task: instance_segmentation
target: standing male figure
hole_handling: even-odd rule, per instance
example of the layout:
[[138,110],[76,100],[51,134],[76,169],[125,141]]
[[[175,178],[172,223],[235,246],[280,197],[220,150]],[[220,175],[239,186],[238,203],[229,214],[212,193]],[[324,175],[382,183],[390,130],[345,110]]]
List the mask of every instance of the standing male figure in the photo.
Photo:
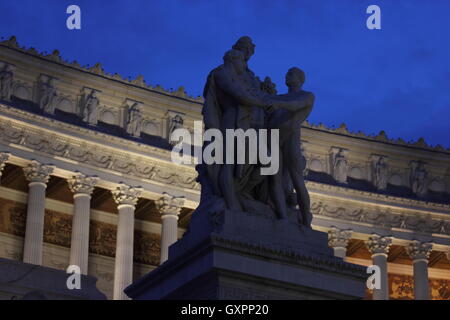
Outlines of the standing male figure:
[[270,129],[279,129],[279,144],[282,168],[272,179],[272,197],[278,212],[280,218],[287,218],[286,198],[292,191],[288,187],[291,181],[296,192],[297,201],[300,211],[299,222],[307,227],[311,226],[312,215],[310,211],[310,198],[305,183],[303,174],[306,164],[301,151],[301,124],[308,116],[312,110],[314,102],[314,95],[310,92],[304,91],[302,87],[305,81],[305,74],[301,69],[294,67],[287,72],[285,80],[288,89],[288,93],[275,96],[272,98],[277,107],[282,108],[273,112],[270,116],[268,125]]

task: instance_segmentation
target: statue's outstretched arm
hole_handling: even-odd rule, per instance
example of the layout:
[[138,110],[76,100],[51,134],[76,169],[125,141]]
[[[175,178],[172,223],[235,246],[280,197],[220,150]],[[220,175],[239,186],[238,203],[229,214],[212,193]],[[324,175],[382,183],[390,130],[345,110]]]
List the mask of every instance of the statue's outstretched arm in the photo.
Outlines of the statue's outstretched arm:
[[287,100],[283,97],[279,97],[275,96],[271,97],[272,102],[275,107],[285,109],[291,111],[299,111],[303,110],[307,108],[311,108],[311,110],[314,103],[314,95],[311,93],[307,93],[304,97],[290,100]]

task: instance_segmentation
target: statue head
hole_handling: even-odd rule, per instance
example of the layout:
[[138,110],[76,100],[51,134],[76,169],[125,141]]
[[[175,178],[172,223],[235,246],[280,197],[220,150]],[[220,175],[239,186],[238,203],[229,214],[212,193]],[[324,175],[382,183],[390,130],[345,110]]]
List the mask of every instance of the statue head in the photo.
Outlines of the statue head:
[[301,88],[303,85],[305,81],[305,73],[300,69],[296,67],[291,67],[286,74],[285,81],[286,85],[290,88]]
[[244,59],[246,63],[254,53],[255,48],[255,44],[253,44],[252,40],[250,37],[246,36],[241,36],[237,41],[232,47],[232,49],[240,51],[244,54]]
[[226,52],[223,58],[224,62],[224,64],[233,68],[237,74],[242,74],[245,70],[245,62],[243,53],[240,51],[232,49]]

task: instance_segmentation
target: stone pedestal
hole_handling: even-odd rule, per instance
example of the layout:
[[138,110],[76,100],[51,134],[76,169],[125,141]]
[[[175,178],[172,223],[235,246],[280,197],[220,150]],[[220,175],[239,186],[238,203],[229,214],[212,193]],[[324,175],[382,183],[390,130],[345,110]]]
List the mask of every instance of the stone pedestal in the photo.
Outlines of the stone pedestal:
[[183,237],[169,248],[169,260],[125,289],[125,294],[134,299],[316,299],[359,299],[364,297],[367,275],[364,267],[344,262],[342,258],[335,257],[332,249],[328,247],[327,234],[297,225],[295,216],[290,216],[288,221],[277,220],[267,211],[263,210],[256,214],[226,210],[219,199],[199,207],[193,214],[189,228]]
[[80,289],[69,289],[67,286],[67,278],[71,275],[62,270],[25,263],[19,261],[0,258],[0,300],[11,300],[15,299],[32,300],[92,300],[105,300],[107,297],[96,288],[97,279],[94,276],[80,275]]

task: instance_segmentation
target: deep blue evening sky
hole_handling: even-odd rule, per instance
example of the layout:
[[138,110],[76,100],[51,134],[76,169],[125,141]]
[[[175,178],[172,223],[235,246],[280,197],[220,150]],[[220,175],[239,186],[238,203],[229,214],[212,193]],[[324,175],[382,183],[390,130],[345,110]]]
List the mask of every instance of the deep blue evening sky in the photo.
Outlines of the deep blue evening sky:
[[[223,54],[241,35],[250,35],[256,44],[256,52],[250,62],[250,68],[260,77],[271,76],[280,92],[285,92],[284,75],[290,66],[300,66],[308,74],[305,89],[316,93],[316,104],[309,120],[314,123],[322,122],[329,126],[338,126],[344,121],[352,132],[361,130],[369,134],[385,130],[389,137],[411,140],[423,137],[430,143],[450,147],[450,0],[370,0],[312,0],[308,1],[256,0],[158,0],[107,0],[72,1],[0,0],[0,36],[6,38],[16,34],[19,44],[49,52],[57,48],[65,59],[76,60],[83,65],[101,62],[107,72],[117,72],[125,77],[143,74],[148,83],[176,89],[182,84],[190,95],[200,95],[209,70],[221,63]],[[82,30],[70,31],[66,28],[66,7],[71,4],[80,5],[82,13]],[[366,26],[366,9],[371,3],[381,7],[382,30],[368,30]]]

